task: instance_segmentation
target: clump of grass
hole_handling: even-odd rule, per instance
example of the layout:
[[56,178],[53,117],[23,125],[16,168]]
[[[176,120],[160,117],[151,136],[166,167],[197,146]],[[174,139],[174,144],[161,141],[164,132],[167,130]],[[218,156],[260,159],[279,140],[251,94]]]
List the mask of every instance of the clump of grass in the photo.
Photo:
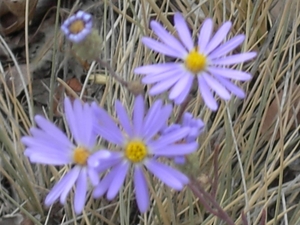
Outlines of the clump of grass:
[[[234,98],[228,102],[221,101],[218,111],[212,112],[206,108],[198,94],[193,95],[186,106],[186,110],[203,119],[207,125],[205,131],[199,138],[200,147],[183,169],[193,176],[192,188],[187,187],[181,193],[168,189],[155,179],[149,176],[147,181],[152,184],[150,190],[152,205],[147,213],[139,214],[133,198],[133,188],[130,181],[116,200],[109,202],[104,198],[99,200],[89,199],[82,215],[76,216],[72,207],[73,195],[65,206],[55,205],[49,209],[42,205],[48,191],[68,168],[32,165],[23,154],[24,148],[20,142],[21,136],[27,133],[33,122],[34,108],[31,87],[25,89],[25,103],[15,95],[14,89],[8,89],[2,77],[3,88],[0,102],[1,176],[9,182],[10,193],[0,187],[0,197],[5,206],[0,209],[2,215],[13,213],[20,211],[36,224],[205,224],[226,224],[229,220],[236,224],[299,224],[299,175],[296,166],[299,157],[298,116],[299,106],[298,102],[299,46],[299,35],[296,31],[300,21],[298,0],[288,1],[274,18],[269,12],[274,5],[272,0],[260,1],[190,1],[145,1],[123,1],[113,4],[105,0],[102,6],[103,15],[99,31],[103,38],[104,43],[101,55],[121,78],[129,82],[138,79],[133,74],[134,67],[169,60],[144,48],[140,40],[142,35],[153,36],[149,27],[149,20],[158,20],[169,30],[174,31],[171,16],[178,11],[182,12],[196,37],[203,20],[210,16],[218,25],[227,20],[233,21],[232,36],[236,33],[245,33],[247,42],[241,47],[243,51],[254,50],[258,52],[257,59],[238,68],[253,74],[252,82],[241,85],[248,95],[244,100]],[[106,82],[103,93],[92,96],[113,115],[113,101],[118,99],[131,109],[133,104],[130,92],[109,75],[109,71],[105,70]],[[266,129],[266,120],[270,115],[269,108],[273,100],[279,104],[275,111],[275,121]],[[52,117],[51,108],[44,108],[44,115]],[[91,64],[88,75],[99,68],[95,64]],[[54,46],[53,62],[61,49]],[[178,106],[174,113],[174,121],[181,112]],[[54,66],[51,79],[55,81],[57,72]],[[157,97],[146,96],[150,105]],[[19,66],[16,57],[11,53],[14,65]],[[56,46],[61,41],[61,36],[57,35]],[[29,75],[20,71],[20,77]],[[6,46],[4,40],[0,39],[1,45]],[[61,123],[62,119],[56,119],[57,123]],[[167,101],[167,95],[162,95],[163,98]],[[91,11],[92,6],[86,8]],[[4,74],[3,67],[0,72]]]

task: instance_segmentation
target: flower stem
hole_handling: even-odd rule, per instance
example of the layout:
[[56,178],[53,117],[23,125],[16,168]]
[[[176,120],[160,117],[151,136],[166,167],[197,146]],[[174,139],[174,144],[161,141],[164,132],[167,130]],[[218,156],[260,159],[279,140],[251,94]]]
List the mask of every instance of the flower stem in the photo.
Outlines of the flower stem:
[[191,178],[190,177],[191,181],[188,185],[188,186],[190,189],[203,205],[206,209],[207,210],[211,213],[224,221],[229,225],[235,225],[235,224],[231,218],[228,215],[222,208],[214,198],[215,197],[211,196],[208,192],[206,192],[199,182],[194,179],[195,178]]
[[112,77],[118,81],[121,85],[127,88],[128,88],[128,82],[127,82],[118,75],[111,67],[108,63],[104,61],[99,58],[97,58],[96,61],[97,62],[103,67],[107,69]]

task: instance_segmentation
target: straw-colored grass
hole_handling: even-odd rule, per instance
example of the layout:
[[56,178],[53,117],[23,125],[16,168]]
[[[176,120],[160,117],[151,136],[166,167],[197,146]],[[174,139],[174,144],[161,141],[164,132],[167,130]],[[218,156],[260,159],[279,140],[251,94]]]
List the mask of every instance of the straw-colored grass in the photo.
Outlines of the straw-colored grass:
[[[212,17],[216,28],[229,19],[233,24],[229,38],[239,33],[246,34],[246,40],[240,51],[258,51],[257,59],[236,68],[250,72],[253,76],[252,81],[238,84],[247,92],[247,97],[242,100],[234,97],[228,102],[220,101],[220,107],[217,112],[210,111],[204,104],[200,96],[195,93],[185,109],[206,123],[205,131],[199,138],[200,148],[189,159],[189,163],[181,169],[195,178],[208,193],[212,194],[219,205],[236,224],[300,224],[299,192],[300,188],[299,161],[299,125],[297,120],[299,108],[299,35],[297,31],[300,21],[300,2],[296,0],[234,0],[230,1],[222,0],[163,0],[157,1],[149,0],[133,1],[122,1],[101,1],[79,7],[88,11],[98,10],[94,19],[97,23],[104,42],[101,56],[103,60],[109,61],[112,68],[126,81],[140,80],[133,73],[133,69],[140,65],[166,61],[164,56],[155,54],[141,44],[140,38],[145,35],[154,37],[149,27],[149,20],[156,20],[164,24],[167,29],[175,33],[171,18],[175,11],[181,11],[186,17],[195,39],[205,17]],[[110,224],[141,224],[157,225],[162,224],[186,225],[193,224],[227,224],[222,220],[209,212],[188,187],[180,192],[176,192],[163,185],[151,176],[146,177],[150,185],[151,205],[147,214],[139,214],[135,203],[131,178],[127,177],[127,182],[117,199],[109,203],[105,198],[95,200],[89,197],[82,215],[76,216],[73,210],[73,193],[68,199],[67,203],[63,207],[58,203],[49,208],[44,207],[43,202],[47,193],[66,171],[68,167],[56,167],[30,164],[29,160],[23,155],[24,147],[20,142],[21,136],[27,134],[34,115],[32,91],[34,87],[30,84],[25,90],[24,99],[17,98],[14,88],[8,89],[2,76],[3,89],[0,98],[0,155],[1,159],[0,170],[2,179],[9,183],[10,191],[0,185],[0,215],[14,214],[20,212],[36,224]],[[87,73],[87,77],[98,77],[98,86],[104,87],[104,91],[92,97],[114,115],[113,103],[117,98],[131,109],[132,105],[133,95],[118,83],[104,70],[93,63]],[[53,40],[51,52],[53,51],[50,92],[53,93],[58,82],[56,78],[58,59],[62,49],[68,50],[68,45],[63,46],[63,38],[59,31],[58,19],[61,14],[57,13],[56,24],[57,38]],[[167,95],[150,97],[145,93],[150,105],[156,98],[163,98],[168,102]],[[28,70],[19,70],[20,77],[32,76]],[[44,111],[45,116],[53,119],[53,112],[46,107]],[[174,122],[181,108],[176,106],[172,118]],[[18,62],[14,54],[9,52],[14,64],[18,69]],[[279,7],[280,2],[283,8],[271,11],[272,7]],[[7,48],[5,41],[1,37],[0,44]],[[64,7],[58,7],[59,12],[66,11]],[[4,70],[0,62],[0,73],[4,74]],[[272,102],[277,105],[269,110]],[[64,57],[74,57],[68,53]],[[94,4],[99,5],[94,10]],[[58,119],[58,125],[63,120]],[[27,66],[31,62],[27,59]]]

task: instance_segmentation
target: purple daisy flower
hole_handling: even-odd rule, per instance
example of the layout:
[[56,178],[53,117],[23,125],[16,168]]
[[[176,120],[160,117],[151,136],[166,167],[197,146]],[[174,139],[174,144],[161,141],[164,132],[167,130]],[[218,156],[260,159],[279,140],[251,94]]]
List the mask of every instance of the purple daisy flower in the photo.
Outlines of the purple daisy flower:
[[177,104],[181,104],[185,99],[190,91],[193,81],[197,77],[200,92],[206,105],[213,110],[217,110],[218,105],[212,94],[211,90],[215,92],[224,100],[230,100],[230,92],[241,98],[245,97],[244,91],[231,82],[230,79],[244,81],[251,79],[251,75],[248,73],[228,68],[224,68],[224,66],[232,65],[250,60],[256,56],[256,52],[251,52],[243,53],[227,56],[226,55],[239,46],[245,39],[245,35],[237,35],[225,43],[221,44],[229,32],[232,25],[231,22],[227,22],[222,25],[216,33],[212,37],[213,23],[212,19],[205,20],[199,34],[198,43],[194,45],[190,31],[183,17],[179,12],[174,15],[174,22],[180,41],[166,31],[164,27],[156,21],[152,21],[150,25],[152,29],[162,42],[159,42],[151,38],[145,37],[141,40],[147,47],[159,53],[172,57],[182,59],[178,62],[165,63],[150,65],[139,67],[133,71],[137,74],[143,74],[148,75],[141,80],[146,84],[155,84],[151,89],[149,93],[153,95],[159,94],[171,88],[169,98]]
[[58,166],[61,165],[73,164],[72,169],[65,174],[62,178],[53,188],[47,196],[44,203],[48,206],[54,203],[59,198],[62,205],[66,202],[66,198],[72,187],[76,184],[74,203],[74,209],[77,214],[81,212],[85,203],[87,187],[87,177],[89,177],[92,184],[95,186],[99,183],[99,177],[98,172],[94,169],[98,166],[99,161],[110,156],[110,152],[105,150],[97,151],[94,153],[91,151],[95,150],[96,140],[97,137],[93,130],[94,119],[92,109],[87,103],[83,104],[78,99],[73,102],[73,107],[69,98],[65,98],[64,104],[66,119],[69,127],[74,139],[74,142],[69,139],[61,130],[52,123],[40,115],[35,116],[35,121],[38,127],[39,128],[34,127],[30,129],[31,136],[22,137],[21,141],[26,146],[25,155],[29,158],[32,163],[39,163]]
[[70,41],[75,42],[73,43],[78,43],[84,40],[91,32],[93,23],[92,22],[92,16],[89,14],[83,11],[78,11],[78,12],[66,20],[61,27],[61,29]]
[[[205,126],[202,120],[194,118],[192,114],[187,112],[185,112],[183,116],[182,123],[180,124],[173,124],[163,129],[162,130],[162,134],[164,135],[174,131],[174,130],[186,127],[190,129],[190,131],[185,138],[182,139],[181,142],[186,143],[188,143],[195,142],[199,136],[203,131]],[[178,164],[184,164],[185,162],[185,156],[175,156],[174,158],[174,162]]]
[[107,113],[104,109],[100,108],[95,104],[92,106],[100,125],[96,125],[95,131],[103,138],[111,143],[116,145],[122,152],[112,152],[111,157],[98,167],[98,171],[101,172],[111,167],[110,172],[105,176],[95,188],[93,195],[97,198],[106,193],[109,200],[113,199],[117,194],[122,185],[129,170],[133,166],[133,177],[137,204],[141,212],[145,212],[149,204],[149,194],[146,179],[144,173],[146,169],[164,183],[175,190],[181,190],[189,181],[188,177],[176,170],[158,161],[158,157],[167,157],[185,155],[194,152],[198,146],[196,142],[176,144],[190,132],[190,128],[179,128],[165,135],[159,135],[159,131],[163,128],[171,115],[172,109],[172,105],[163,105],[161,100],[156,100],[145,116],[144,101],[143,97],[137,96],[135,100],[132,118],[132,122],[123,105],[118,100],[115,105],[115,109],[119,123],[123,129],[121,131],[114,121]]

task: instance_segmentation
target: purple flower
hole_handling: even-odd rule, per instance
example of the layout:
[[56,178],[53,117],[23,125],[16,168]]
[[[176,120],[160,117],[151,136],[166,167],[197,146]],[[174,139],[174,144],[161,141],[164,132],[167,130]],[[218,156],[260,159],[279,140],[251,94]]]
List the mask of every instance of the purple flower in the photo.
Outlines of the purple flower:
[[[186,137],[181,140],[181,142],[186,143],[188,143],[195,142],[199,136],[203,131],[205,126],[202,120],[194,118],[192,114],[187,112],[185,112],[183,116],[182,123],[180,124],[172,124],[172,125],[162,129],[161,133],[164,135],[174,131],[175,130],[182,128],[189,128],[190,130]],[[178,164],[184,164],[185,162],[185,156],[175,156],[174,158],[174,162]]]
[[75,42],[73,43],[78,43],[82,41],[91,33],[92,27],[92,17],[90,14],[86,13],[83,11],[78,11],[78,12],[66,20],[61,27],[61,29],[70,41]]
[[245,39],[245,35],[237,35],[225,43],[221,44],[229,32],[232,25],[231,22],[227,22],[222,25],[216,33],[212,37],[213,23],[212,19],[205,20],[199,34],[197,45],[194,45],[190,31],[183,17],[179,12],[174,15],[174,22],[180,41],[166,31],[164,27],[155,21],[150,22],[151,28],[161,41],[161,43],[151,38],[145,37],[141,40],[147,47],[155,51],[168,56],[181,59],[177,62],[148,65],[136,68],[134,72],[138,74],[145,74],[146,76],[141,81],[146,84],[155,84],[151,89],[149,93],[155,95],[163,92],[171,88],[169,98],[177,104],[181,104],[189,94],[193,81],[197,76],[200,92],[206,105],[213,110],[217,110],[218,105],[212,94],[211,90],[215,92],[224,100],[230,100],[230,92],[241,98],[246,97],[243,91],[229,80],[229,79],[244,81],[251,79],[251,74],[234,69],[226,68],[224,66],[232,65],[250,60],[256,56],[255,52],[240,53],[238,54],[227,56],[226,55],[239,46]]
[[30,129],[31,136],[26,136],[21,139],[23,144],[26,146],[25,155],[29,158],[32,163],[39,163],[58,166],[59,165],[63,165],[72,164],[72,167],[53,188],[47,196],[44,203],[49,206],[49,205],[53,204],[59,197],[62,204],[66,203],[66,197],[75,183],[76,186],[74,202],[74,209],[77,214],[81,212],[85,203],[87,187],[87,177],[89,177],[91,182],[95,187],[99,182],[99,177],[98,173],[95,169],[98,165],[100,160],[109,157],[110,153],[105,150],[97,151],[94,153],[91,151],[95,150],[96,140],[97,137],[93,130],[94,117],[91,108],[88,104],[82,104],[80,100],[75,100],[72,105],[70,99],[66,98],[64,102],[66,120],[75,141],[70,140],[63,132],[52,123],[40,115],[35,116],[35,121],[38,127],[39,128],[34,127]]
[[169,133],[165,135],[159,135],[160,130],[165,126],[172,112],[172,105],[163,105],[162,100],[156,100],[147,113],[145,113],[143,97],[139,96],[135,100],[132,119],[131,121],[124,107],[119,101],[116,102],[115,109],[119,123],[123,129],[120,129],[104,109],[100,108],[95,104],[92,106],[100,124],[95,127],[96,132],[104,139],[117,146],[121,151],[112,152],[111,157],[98,167],[98,171],[101,172],[111,167],[110,172],[102,179],[94,191],[94,197],[99,197],[106,193],[109,200],[114,198],[123,184],[127,173],[133,166],[133,177],[137,204],[141,212],[145,212],[149,204],[149,196],[146,179],[144,173],[146,169],[164,183],[175,190],[181,190],[190,180],[182,173],[157,160],[161,157],[167,157],[185,155],[194,152],[198,146],[196,142],[186,143],[176,143],[186,136],[190,132],[190,128],[181,128]]

